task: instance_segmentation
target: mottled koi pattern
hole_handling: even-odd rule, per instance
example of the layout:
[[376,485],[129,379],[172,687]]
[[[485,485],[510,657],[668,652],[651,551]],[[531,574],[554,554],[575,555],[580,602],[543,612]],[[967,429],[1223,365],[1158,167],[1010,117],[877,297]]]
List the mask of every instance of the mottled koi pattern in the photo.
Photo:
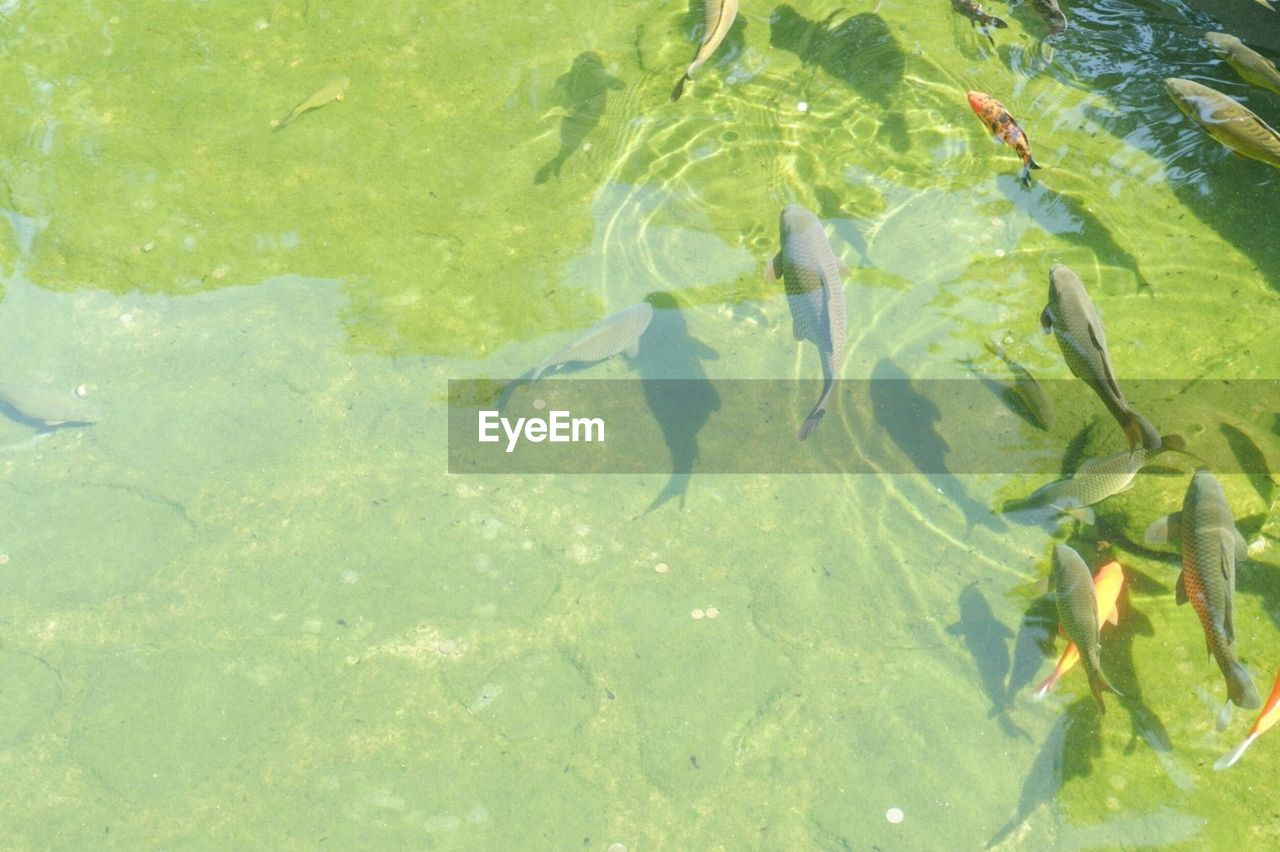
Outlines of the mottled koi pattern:
[[1001,103],[989,95],[971,90],[967,94],[969,103],[974,112],[992,133],[1015,150],[1023,161],[1023,168],[1019,176],[1024,186],[1030,186],[1029,170],[1042,168],[1033,160],[1029,139],[1027,135]]
[[1003,19],[986,13],[981,4],[970,0],[952,0],[952,5],[954,10],[969,19],[974,26],[1002,28],[1007,28],[1008,24]]

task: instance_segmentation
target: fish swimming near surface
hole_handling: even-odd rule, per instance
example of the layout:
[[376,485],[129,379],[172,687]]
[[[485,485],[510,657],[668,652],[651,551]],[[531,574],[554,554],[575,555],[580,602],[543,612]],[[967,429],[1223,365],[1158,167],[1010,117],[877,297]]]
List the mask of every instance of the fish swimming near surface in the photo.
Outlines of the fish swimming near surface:
[[1050,273],[1048,302],[1040,317],[1042,331],[1046,334],[1053,333],[1072,373],[1086,383],[1097,395],[1124,431],[1131,449],[1139,444],[1149,451],[1161,447],[1161,436],[1148,421],[1130,407],[1119,387],[1113,371],[1102,322],[1079,277],[1065,265],[1055,263]]
[[1030,0],[1030,4],[1035,11],[1048,22],[1051,34],[1060,34],[1068,28],[1068,22],[1066,16],[1061,9],[1057,0]]
[[547,369],[574,362],[596,362],[624,352],[629,358],[638,355],[640,337],[648,327],[653,317],[653,307],[646,302],[635,305],[603,319],[591,327],[578,339],[547,357],[538,365],[529,381],[534,383]]
[[1030,186],[1030,170],[1041,168],[1033,159],[1029,140],[1025,132],[999,101],[989,95],[975,91],[969,91],[967,95],[969,103],[974,112],[993,135],[1015,149],[1023,163],[1023,167],[1018,177],[1024,186]]
[[1236,657],[1234,642],[1234,594],[1236,561],[1246,558],[1246,543],[1236,527],[1220,483],[1205,469],[1195,473],[1184,497],[1181,511],[1157,520],[1146,530],[1145,539],[1148,543],[1179,541],[1183,566],[1176,585],[1176,601],[1179,605],[1190,602],[1201,623],[1209,652],[1217,663],[1225,679],[1230,703],[1248,709],[1260,707],[1260,700],[1249,674]]
[[1060,543],[1055,545],[1053,554],[1052,579],[1061,628],[1068,639],[1076,646],[1087,675],[1091,691],[1101,714],[1105,714],[1104,690],[1120,695],[1101,672],[1100,653],[1100,621],[1094,581],[1083,558],[1069,546]]
[[1249,48],[1236,36],[1219,32],[1207,32],[1205,36],[1206,41],[1213,47],[1225,54],[1226,61],[1235,69],[1242,79],[1252,84],[1271,91],[1280,94],[1280,71],[1273,62]]
[[1014,376],[1014,381],[1008,388],[1021,402],[1027,411],[1041,428],[1047,431],[1052,428],[1056,418],[1052,402],[1043,388],[1024,366],[1010,358],[999,343],[988,341],[985,345],[986,349],[1004,362]]
[[1001,28],[1008,28],[1007,22],[1000,18],[986,13],[981,4],[970,0],[952,0],[952,9],[970,20],[971,24],[976,27],[980,26],[984,28],[990,27]]
[[1213,138],[1240,156],[1258,160],[1280,168],[1280,134],[1245,106],[1225,94],[1196,82],[1180,78],[1166,78],[1164,82],[1167,92],[1180,110],[1197,123]]
[[283,118],[274,124],[274,129],[278,131],[294,121],[303,114],[310,111],[324,106],[332,102],[344,100],[346,91],[350,83],[350,79],[345,76],[339,76],[330,80],[297,105]]
[[101,418],[101,412],[94,404],[70,392],[10,385],[0,385],[0,403],[16,412],[21,418],[48,426],[77,425],[87,425],[95,423]]
[[1160,448],[1150,451],[1140,447],[1084,461],[1070,477],[1054,481],[1040,488],[1024,499],[1010,502],[1004,506],[1004,511],[1050,505],[1064,512],[1070,512],[1087,523],[1094,522],[1093,512],[1089,507],[1130,488],[1139,471],[1163,452],[1185,450],[1185,444],[1179,435],[1162,436]]
[[[1093,582],[1099,628],[1106,623],[1114,625],[1118,623],[1117,601],[1124,582],[1123,570],[1119,563],[1113,560],[1103,565],[1093,576]],[[1074,642],[1069,642],[1051,675],[1037,687],[1033,694],[1034,698],[1041,699],[1048,694],[1063,674],[1070,670],[1080,659],[1079,651]]]
[[681,97],[686,83],[691,82],[695,71],[699,68],[713,55],[728,33],[737,15],[739,0],[705,0],[705,26],[701,41],[694,58],[676,84],[671,95],[671,101],[676,101]]
[[1280,673],[1278,673],[1273,689],[1246,738],[1232,751],[1215,762],[1214,770],[1223,770],[1235,764],[1254,741],[1273,726],[1280,720]]
[[783,280],[793,321],[792,328],[795,340],[811,340],[818,348],[823,368],[824,384],[821,397],[800,428],[798,437],[802,442],[810,435],[825,411],[842,363],[846,331],[846,316],[841,273],[849,270],[836,258],[817,215],[797,204],[788,204],[780,214],[780,233],[781,251],[775,255],[766,271],[767,278]]

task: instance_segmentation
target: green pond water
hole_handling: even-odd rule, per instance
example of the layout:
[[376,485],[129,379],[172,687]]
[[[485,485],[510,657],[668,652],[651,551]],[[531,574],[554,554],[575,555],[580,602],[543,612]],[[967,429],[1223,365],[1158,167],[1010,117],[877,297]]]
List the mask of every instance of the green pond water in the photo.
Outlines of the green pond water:
[[[1201,41],[1206,29],[1229,29],[1271,57],[1280,56],[1280,15],[1255,2],[1063,1],[1072,27],[1056,42],[1028,5],[986,4],[1011,24],[988,41],[943,1],[743,3],[738,23],[677,104],[668,94],[696,48],[701,2],[47,2],[0,2],[0,385],[82,392],[101,412],[97,423],[51,429],[6,408],[0,429],[0,845],[15,848],[809,849],[1255,847],[1280,840],[1274,797],[1280,734],[1265,736],[1227,773],[1211,766],[1249,731],[1253,710],[1214,730],[1225,689],[1191,608],[1175,606],[1176,552],[1142,544],[1146,525],[1179,506],[1195,461],[1176,458],[1097,508],[1096,525],[1012,518],[998,508],[1054,478],[1017,465],[956,477],[944,465],[967,437],[946,420],[869,424],[851,395],[839,398],[804,449],[818,459],[864,428],[898,439],[904,465],[883,475],[648,474],[449,474],[448,381],[518,377],[600,318],[646,299],[658,309],[637,360],[616,357],[564,378],[817,379],[814,347],[794,343],[782,288],[760,276],[778,246],[778,210],[794,200],[817,212],[849,272],[845,379],[968,379],[984,399],[1008,372],[982,349],[993,338],[1042,379],[1072,379],[1054,340],[1038,330],[1052,263],[1075,268],[1100,309],[1120,379],[1179,390],[1156,424],[1226,466],[1219,478],[1252,558],[1237,569],[1236,646],[1265,699],[1280,663],[1280,434],[1280,248],[1274,223],[1280,172],[1231,155],[1174,108],[1160,81],[1174,75],[1209,83],[1280,123],[1280,96],[1249,87]],[[1041,650],[1056,617],[1044,594],[1053,542],[1070,542],[1094,568],[1114,556],[1128,572],[1118,625],[1103,630],[1102,666],[1122,693],[1100,719],[1078,668],[1043,702],[1029,695],[1063,647]],[[1123,435],[1094,398],[1046,435],[1002,405],[992,422],[1072,460],[1123,449]],[[993,140],[965,103],[969,88],[992,93],[1021,121],[1044,168],[1022,189],[1014,151]],[[791,406],[768,412],[788,449],[813,398],[806,387]],[[298,102],[342,75],[346,95],[273,129]]]

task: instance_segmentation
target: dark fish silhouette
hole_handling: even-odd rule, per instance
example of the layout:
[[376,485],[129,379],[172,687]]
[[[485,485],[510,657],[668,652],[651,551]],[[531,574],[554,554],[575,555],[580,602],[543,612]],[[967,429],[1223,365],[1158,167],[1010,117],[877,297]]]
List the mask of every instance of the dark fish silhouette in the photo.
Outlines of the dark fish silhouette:
[[990,33],[985,29],[988,27],[1007,28],[1008,24],[1002,19],[986,13],[981,4],[970,0],[952,0],[952,9],[970,20],[972,25],[976,27],[981,26],[990,39]]
[[1176,585],[1176,600],[1179,605],[1190,601],[1202,625],[1208,650],[1223,673],[1231,702],[1246,709],[1258,708],[1261,702],[1250,675],[1236,657],[1234,645],[1234,594],[1236,561],[1246,559],[1246,543],[1236,527],[1220,483],[1205,469],[1195,473],[1184,497],[1181,512],[1159,519],[1148,528],[1145,538],[1150,543],[1179,541],[1183,568]]
[[796,340],[810,340],[817,346],[822,360],[824,383],[821,397],[800,428],[798,438],[802,441],[808,437],[824,414],[842,362],[846,331],[846,318],[841,270],[843,266],[833,253],[820,221],[812,212],[797,204],[788,204],[780,215],[780,233],[781,251],[773,258],[767,273],[770,277],[783,279],[793,322],[793,335]]
[[1008,356],[1001,345],[993,341],[988,341],[985,345],[988,350],[1006,364],[1015,379],[1009,389],[1021,402],[1027,411],[1041,428],[1047,431],[1052,429],[1055,419],[1055,414],[1052,402],[1042,387],[1025,367]]
[[556,155],[541,168],[535,177],[535,183],[545,183],[551,176],[559,177],[563,166],[570,156],[580,150],[586,138],[599,123],[604,112],[609,91],[624,89],[623,83],[607,73],[599,56],[593,52],[584,52],[575,59],[570,70],[556,81],[555,87],[567,112],[560,122],[560,148]]
[[1030,4],[1035,11],[1048,22],[1051,34],[1059,34],[1065,31],[1068,25],[1067,19],[1056,0],[1030,0]]
[[1085,382],[1098,396],[1123,429],[1131,449],[1140,443],[1147,451],[1161,447],[1161,437],[1152,425],[1130,407],[1118,385],[1112,367],[1101,319],[1078,276],[1063,264],[1055,264],[1051,269],[1048,302],[1041,315],[1041,326],[1045,334],[1054,333],[1065,360],[1072,373]]

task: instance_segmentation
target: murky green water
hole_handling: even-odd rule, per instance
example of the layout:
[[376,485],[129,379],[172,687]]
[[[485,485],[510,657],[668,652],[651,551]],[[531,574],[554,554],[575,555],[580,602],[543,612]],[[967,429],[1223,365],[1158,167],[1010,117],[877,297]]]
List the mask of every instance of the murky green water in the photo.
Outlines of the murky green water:
[[[1280,174],[1229,154],[1177,112],[1159,83],[1167,75],[1204,80],[1280,122],[1280,97],[1249,88],[1199,40],[1218,20],[1270,56],[1280,55],[1280,16],[1255,3],[1064,2],[1073,26],[1055,45],[1029,8],[986,4],[1011,22],[991,46],[944,2],[742,4],[741,20],[677,105],[667,95],[693,52],[701,2],[509,4],[391,1],[373,4],[44,2],[0,4],[1,384],[82,391],[102,412],[97,424],[45,430],[12,415],[0,420],[0,818],[7,846],[553,848],[873,848],[1259,844],[1280,835],[1266,792],[1280,762],[1280,734],[1262,738],[1229,773],[1210,767],[1249,730],[1251,711],[1213,730],[1224,687],[1191,611],[1174,603],[1177,555],[1141,544],[1147,523],[1179,506],[1192,463],[1176,461],[1099,507],[1097,526],[1039,527],[995,511],[1047,481],[1032,473],[766,476],[447,475],[447,380],[516,377],[604,315],[648,298],[658,309],[638,363],[614,357],[585,378],[815,379],[817,358],[794,344],[782,290],[759,276],[777,246],[777,211],[792,200],[819,212],[849,275],[846,378],[956,378],[1002,371],[981,345],[993,337],[1043,379],[1070,377],[1053,340],[1038,333],[1049,265],[1062,261],[1080,273],[1102,313],[1121,379],[1280,379],[1280,256],[1273,220]],[[1095,567],[1109,553],[1129,572],[1118,626],[1103,633],[1103,667],[1124,694],[1100,720],[1079,670],[1042,703],[1028,694],[1053,666],[1035,642],[1053,541],[1070,541]],[[1264,695],[1280,662],[1280,487],[1260,473],[1220,477],[1253,559],[1238,569],[1237,647]],[[1209,453],[1225,447],[1280,466],[1274,384],[1239,382],[1257,403],[1186,393],[1185,410],[1158,423]],[[1025,126],[1043,168],[1024,191],[1013,151],[992,141],[964,101],[967,88],[995,94]],[[862,422],[853,403],[836,404],[810,441],[815,455]],[[1119,430],[1100,408],[1072,457],[1121,449]],[[344,97],[272,130],[297,103],[338,75],[351,78]],[[788,442],[812,401],[770,415]]]

